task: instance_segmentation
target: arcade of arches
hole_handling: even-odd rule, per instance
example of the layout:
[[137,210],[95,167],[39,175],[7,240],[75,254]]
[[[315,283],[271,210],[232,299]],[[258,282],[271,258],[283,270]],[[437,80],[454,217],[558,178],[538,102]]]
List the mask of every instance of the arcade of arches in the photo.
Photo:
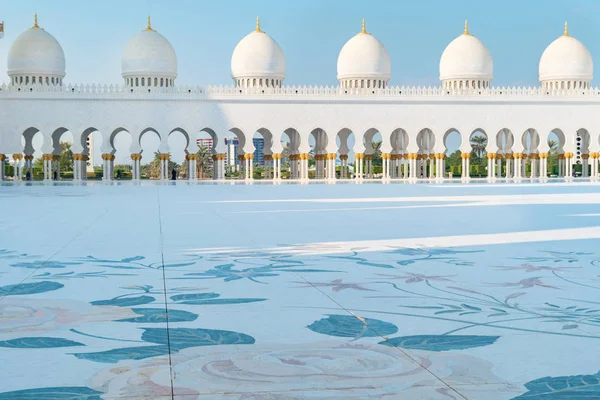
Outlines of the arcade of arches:
[[[387,135],[372,129],[358,135],[346,128],[331,136],[321,129],[315,129],[306,137],[291,128],[277,136],[265,129],[258,130],[264,140],[263,165],[256,165],[254,158],[253,134],[247,139],[244,133],[236,129],[230,130],[228,137],[237,138],[236,155],[229,149],[213,145],[210,150],[210,168],[213,180],[240,179],[247,181],[258,178],[278,181],[282,179],[305,181],[311,178],[330,182],[339,179],[382,179],[386,181],[397,179],[411,180],[483,177],[490,179],[508,178],[512,179],[581,176],[595,178],[599,177],[599,152],[589,151],[592,138],[585,128],[575,132],[576,146],[565,146],[567,135],[559,129],[543,134],[531,128],[518,135],[505,128],[491,135],[482,130],[476,130],[467,137],[454,129],[438,134],[429,129],[423,129],[413,136],[400,128]],[[13,180],[33,179],[34,153],[41,154],[42,167],[39,175],[45,180],[60,179],[61,137],[68,129],[62,128],[44,136],[44,143],[40,149],[34,149],[33,138],[38,132],[36,128],[30,128],[23,133],[24,152],[10,155],[0,154],[0,161],[13,165]],[[102,179],[108,181],[115,179],[114,167],[115,155],[114,137],[119,132],[130,133],[121,128],[106,136],[90,128],[80,134],[72,133],[75,142],[72,147],[73,181],[81,181],[87,178],[85,171],[91,157],[89,138],[92,133],[103,135],[103,144],[101,153]],[[164,180],[173,179],[168,162],[171,158],[168,137],[174,132],[182,132],[186,139],[186,147],[176,150],[184,153],[186,171],[180,171],[179,176],[189,180],[203,179],[198,173],[198,146],[196,138],[177,128],[164,137],[154,131],[160,137],[159,155],[160,173],[157,178]],[[132,180],[141,180],[141,165],[145,155],[141,143],[141,136],[152,128],[133,136],[129,156]],[[224,140],[207,129],[214,144]],[[456,138],[455,149],[448,149],[451,135]],[[0,179],[6,179],[5,169],[0,167]],[[573,147],[577,152],[564,150]]]

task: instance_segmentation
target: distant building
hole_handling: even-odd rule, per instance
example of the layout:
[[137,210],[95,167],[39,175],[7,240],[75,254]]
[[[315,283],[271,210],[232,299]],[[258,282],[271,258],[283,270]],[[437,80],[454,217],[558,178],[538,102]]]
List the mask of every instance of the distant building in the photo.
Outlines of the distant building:
[[236,167],[238,164],[238,158],[237,160],[238,153],[237,149],[239,144],[239,140],[235,137],[230,137],[225,139],[225,143],[227,147],[226,157],[225,162],[225,168],[228,170],[236,169]]
[[254,155],[254,164],[263,166],[264,164],[264,139],[262,138],[253,138],[253,144],[255,148]]
[[201,138],[196,140],[198,147],[199,147],[203,146],[210,151],[212,151],[213,145],[213,139],[211,138]]

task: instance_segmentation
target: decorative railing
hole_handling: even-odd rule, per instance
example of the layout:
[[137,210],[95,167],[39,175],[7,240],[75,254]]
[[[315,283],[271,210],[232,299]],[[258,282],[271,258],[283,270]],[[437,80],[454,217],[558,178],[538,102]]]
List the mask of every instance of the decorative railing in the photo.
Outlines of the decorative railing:
[[5,93],[59,93],[75,95],[109,95],[190,98],[209,98],[213,96],[314,96],[357,97],[392,97],[396,98],[413,97],[560,97],[600,97],[600,88],[582,89],[560,89],[550,90],[539,87],[493,87],[486,89],[445,89],[439,86],[433,87],[411,87],[399,86],[382,89],[369,88],[347,89],[336,86],[288,86],[277,88],[246,88],[231,86],[180,86],[164,88],[150,87],[131,87],[122,85],[80,84],[56,86],[40,84],[18,85],[9,85],[5,84],[0,87],[0,96]]

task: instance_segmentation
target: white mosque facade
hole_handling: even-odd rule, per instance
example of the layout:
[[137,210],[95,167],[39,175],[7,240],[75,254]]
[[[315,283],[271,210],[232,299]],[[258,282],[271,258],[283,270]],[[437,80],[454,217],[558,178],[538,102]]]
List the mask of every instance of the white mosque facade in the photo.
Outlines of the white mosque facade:
[[[43,137],[44,178],[52,180],[59,155],[61,135],[71,132],[75,181],[84,180],[86,167],[92,154],[90,136],[93,132],[102,136],[101,154],[105,180],[112,180],[115,155],[114,137],[124,131],[132,137],[131,153],[133,179],[140,179],[140,163],[145,154],[140,138],[151,131],[160,138],[161,177],[168,180],[169,138],[176,131],[186,136],[187,179],[197,179],[195,167],[198,137],[207,133],[213,138],[214,180],[225,180],[226,138],[236,136],[239,141],[238,153],[246,179],[253,179],[253,137],[257,131],[265,138],[265,179],[281,180],[282,153],[289,154],[291,179],[307,181],[309,152],[316,162],[316,178],[331,182],[342,178],[366,179],[373,176],[373,136],[381,134],[382,180],[445,179],[446,137],[451,132],[460,132],[463,179],[468,180],[472,133],[477,132],[487,135],[487,178],[545,179],[548,175],[549,134],[558,138],[559,176],[571,177],[574,163],[583,163],[583,175],[598,178],[600,143],[600,89],[592,88],[593,64],[590,52],[566,31],[546,48],[539,63],[539,86],[510,88],[493,86],[493,60],[489,49],[466,29],[448,45],[440,59],[440,85],[435,87],[390,87],[391,61],[385,46],[364,27],[341,48],[337,65],[337,87],[285,86],[286,63],[282,47],[258,26],[237,44],[231,59],[232,86],[184,87],[177,85],[177,55],[168,40],[149,25],[130,40],[122,54],[122,85],[66,85],[66,57],[57,39],[37,24],[37,17],[34,26],[20,34],[11,45],[8,57],[8,83],[0,87],[0,158],[15,164],[15,180],[22,179],[33,161],[33,136],[39,132]],[[349,156],[356,163],[351,174],[348,167]],[[281,141],[285,135],[289,144],[285,152]]]

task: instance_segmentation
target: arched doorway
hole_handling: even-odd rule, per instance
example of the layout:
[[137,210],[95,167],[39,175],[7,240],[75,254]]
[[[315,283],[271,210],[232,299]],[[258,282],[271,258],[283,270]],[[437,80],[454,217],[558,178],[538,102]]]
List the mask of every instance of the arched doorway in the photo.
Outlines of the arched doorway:
[[347,128],[343,128],[336,134],[336,143],[338,155],[340,161],[339,172],[339,179],[347,179],[351,178],[354,171],[354,163],[355,165],[354,153],[351,154],[351,149],[354,149],[356,137],[351,130]]
[[300,152],[301,138],[299,132],[293,128],[288,128],[283,133],[280,140],[282,149],[281,170],[281,175],[282,179],[300,179]]
[[[160,149],[161,138],[158,132],[152,128],[148,128],[141,133],[139,139],[140,154],[142,155],[142,161],[140,169],[140,175],[141,179],[159,180],[165,178],[163,169],[162,156]],[[171,169],[170,160],[167,161],[167,170]]]
[[488,173],[488,159],[487,155],[488,137],[485,131],[481,129],[475,129],[469,137],[469,141],[471,148],[470,157],[468,160],[469,169],[468,176],[485,177]]
[[416,175],[417,178],[433,178],[435,169],[434,162],[434,155],[435,137],[432,131],[428,128],[423,128],[417,135],[418,157],[416,165],[417,170]]
[[392,148],[390,163],[390,178],[401,178],[406,179],[409,175],[408,149],[409,137],[408,133],[403,128],[396,128],[390,135],[390,141]]
[[445,151],[444,152],[446,160],[445,165],[445,173],[449,173],[451,177],[463,176],[463,162],[462,153],[460,149],[462,141],[462,136],[459,131],[454,128],[451,128],[446,131],[443,137],[443,142]]
[[[122,128],[118,128],[112,132],[109,138],[109,144],[111,148],[110,153],[114,157],[112,171],[109,172],[111,179],[118,179],[120,180],[133,179],[132,145],[133,141],[130,132]],[[150,156],[152,153],[146,153],[146,156]],[[147,173],[144,178],[148,178]],[[97,173],[94,175],[98,176],[100,174]]]

